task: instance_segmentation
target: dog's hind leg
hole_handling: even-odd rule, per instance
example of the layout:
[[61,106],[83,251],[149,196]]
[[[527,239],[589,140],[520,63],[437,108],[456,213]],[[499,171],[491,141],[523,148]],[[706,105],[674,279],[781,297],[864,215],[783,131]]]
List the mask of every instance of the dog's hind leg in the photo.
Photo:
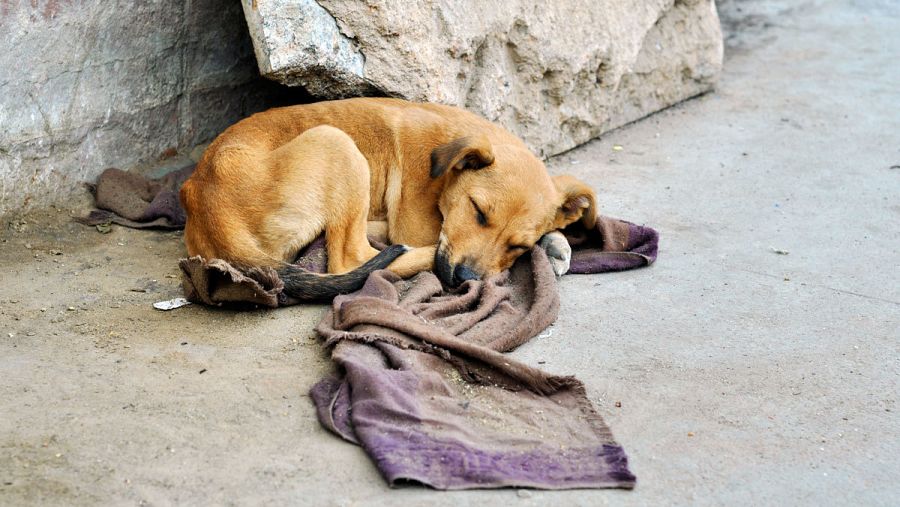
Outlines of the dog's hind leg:
[[332,214],[326,223],[325,229],[326,241],[326,247],[328,254],[328,272],[333,273],[342,273],[355,269],[376,255],[379,252],[368,243],[366,228],[369,198],[367,184],[361,192],[354,190],[345,202],[340,214]]
[[390,244],[389,235],[388,221],[373,221],[369,220],[367,224],[367,236],[383,243]]
[[274,196],[270,200],[271,212],[267,214],[260,235],[266,247],[284,261],[291,261],[298,251],[321,233],[325,233],[328,258],[328,272],[338,274],[352,271],[374,257],[379,252],[369,245],[366,235],[367,216],[369,204],[369,170],[367,161],[347,134],[331,126],[320,126],[309,130],[270,153],[267,162],[272,165],[271,177]]
[[367,231],[370,196],[370,170],[367,161],[350,137],[341,132],[339,137],[330,141],[340,150],[339,163],[332,167],[332,174],[323,175],[328,183],[325,231],[328,256],[328,272],[333,273],[344,273],[355,269],[374,257],[379,252],[368,243]]

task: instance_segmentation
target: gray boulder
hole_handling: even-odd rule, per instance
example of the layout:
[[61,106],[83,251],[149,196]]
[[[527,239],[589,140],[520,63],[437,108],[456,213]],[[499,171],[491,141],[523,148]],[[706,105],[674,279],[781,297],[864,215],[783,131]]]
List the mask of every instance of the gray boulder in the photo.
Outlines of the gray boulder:
[[547,2],[520,0],[244,0],[243,5],[262,74],[288,85],[302,86],[320,98],[378,94],[463,106],[501,124],[524,139],[536,152],[545,156],[565,151],[604,132],[711,89],[721,69],[723,44],[716,8],[713,0],[562,0]]
[[73,195],[86,197],[82,182],[94,180],[107,166],[129,168],[208,141],[239,118],[281,102],[271,99],[284,88],[259,77],[241,6],[218,0],[163,0],[152,2],[117,3],[106,0],[76,1],[0,1],[0,118],[0,217],[54,204],[68,204]]

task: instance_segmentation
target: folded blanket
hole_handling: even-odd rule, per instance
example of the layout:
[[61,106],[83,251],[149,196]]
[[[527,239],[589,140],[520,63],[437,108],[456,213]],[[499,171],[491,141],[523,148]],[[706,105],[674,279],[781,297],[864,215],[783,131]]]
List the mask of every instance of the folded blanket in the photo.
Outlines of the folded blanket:
[[147,228],[180,229],[184,227],[186,216],[178,197],[178,192],[181,186],[193,172],[194,166],[190,165],[157,179],[151,179],[115,168],[108,168],[99,176],[96,184],[87,184],[94,197],[96,206],[101,209],[92,211],[87,217],[75,219],[88,225],[94,225],[114,223],[133,228]]
[[537,249],[510,272],[481,282],[467,282],[458,292],[446,294],[434,274],[424,273],[405,281],[385,270],[371,275],[363,289],[350,296],[338,296],[317,330],[333,348],[332,356],[342,373],[317,383],[311,391],[322,424],[343,438],[362,445],[390,485],[413,481],[441,489],[493,488],[508,486],[552,489],[598,487],[632,488],[636,480],[628,469],[625,454],[587,398],[582,384],[574,378],[551,375],[502,355],[525,342],[556,320],[559,302],[553,272],[543,251]]
[[[422,273],[405,281],[387,270],[373,273],[359,292],[337,297],[317,327],[340,370],[316,384],[310,392],[322,425],[341,437],[363,447],[390,485],[416,482],[440,489],[492,488],[512,486],[551,489],[603,487],[633,488],[636,479],[628,469],[626,455],[586,396],[584,386],[573,377],[551,375],[504,355],[532,338],[556,320],[560,301],[552,269],[543,249],[536,248],[518,260],[510,271],[479,281],[470,281],[451,291],[445,290],[433,273]],[[238,269],[222,260],[195,257],[180,260],[185,294],[190,301],[235,307],[278,307],[301,302],[284,294],[281,280],[273,268]],[[596,229],[588,230],[574,226],[564,231],[574,251],[569,273],[593,273],[631,269],[651,264],[656,259],[658,238],[655,230],[600,216]],[[129,227],[135,216],[154,222],[162,216],[146,210],[150,192],[136,180],[113,173],[118,188],[132,188],[144,206],[140,215],[116,208],[125,220],[112,220]],[[327,263],[323,237],[306,247],[296,262],[308,270],[323,272]],[[178,211],[165,214],[167,225],[177,227]],[[135,209],[142,207],[138,199],[115,199]]]

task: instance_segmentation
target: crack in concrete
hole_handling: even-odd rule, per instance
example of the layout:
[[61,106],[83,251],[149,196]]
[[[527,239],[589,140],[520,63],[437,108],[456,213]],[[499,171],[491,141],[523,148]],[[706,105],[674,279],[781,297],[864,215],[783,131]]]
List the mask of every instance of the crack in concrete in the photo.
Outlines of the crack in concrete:
[[[888,299],[861,293],[838,288],[825,285],[808,282],[799,282],[804,286],[824,289],[839,293],[887,303],[900,306],[900,301],[896,301]],[[723,265],[723,267],[743,272],[784,281],[784,276],[762,272],[730,265]]]

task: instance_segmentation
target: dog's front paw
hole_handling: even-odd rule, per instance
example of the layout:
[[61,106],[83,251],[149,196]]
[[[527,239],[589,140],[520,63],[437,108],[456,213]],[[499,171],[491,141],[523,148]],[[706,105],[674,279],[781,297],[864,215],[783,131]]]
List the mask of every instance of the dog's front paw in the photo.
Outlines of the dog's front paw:
[[539,245],[545,249],[553,269],[556,276],[560,276],[568,271],[570,266],[572,251],[571,247],[563,234],[557,230],[544,235],[539,241]]

